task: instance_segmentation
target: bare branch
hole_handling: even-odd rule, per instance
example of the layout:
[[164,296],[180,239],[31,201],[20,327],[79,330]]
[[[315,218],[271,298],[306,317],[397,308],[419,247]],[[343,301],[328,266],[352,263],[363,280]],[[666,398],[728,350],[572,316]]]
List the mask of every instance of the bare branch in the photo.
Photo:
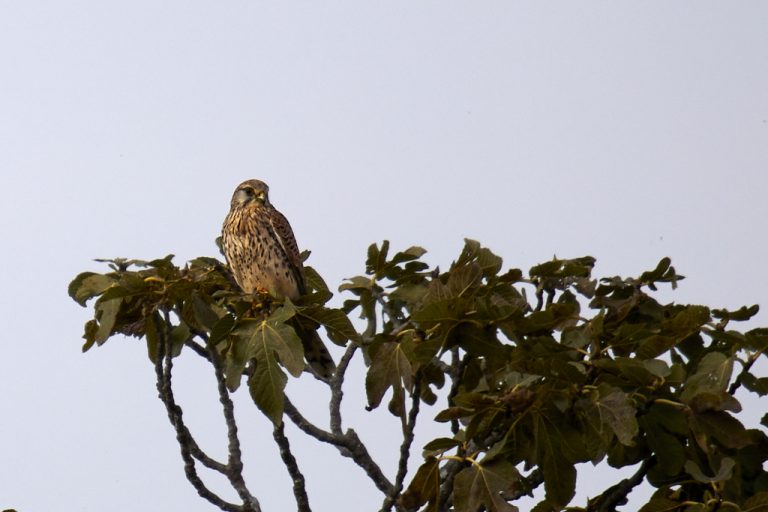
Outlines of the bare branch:
[[393,485],[385,476],[378,465],[374,462],[367,450],[355,432],[351,428],[342,434],[335,434],[321,429],[302,416],[286,396],[284,410],[287,417],[302,431],[318,440],[335,446],[339,451],[341,455],[350,458],[363,469],[379,490],[386,494],[391,492]]
[[297,512],[311,512],[308,497],[306,493],[305,480],[291,451],[289,441],[284,432],[284,423],[279,424],[281,425],[274,427],[273,436],[279,448],[280,455],[293,481],[293,490],[297,505]]
[[[393,484],[388,480],[379,467],[372,459],[365,446],[360,440],[356,433],[353,429],[348,429],[343,436],[345,445],[344,446],[348,451],[350,457],[363,469],[379,490],[386,494],[392,492]],[[344,456],[344,451],[340,451]]]
[[[159,396],[166,407],[170,422],[176,431],[176,435],[184,464],[185,475],[201,497],[225,512],[243,512],[255,510],[227,502],[207,488],[200,478],[195,467],[195,457],[209,467],[221,471],[225,466],[209,458],[200,450],[183,421],[181,408],[175,403],[171,385],[171,379],[173,362],[169,348],[169,343],[164,329],[160,329],[160,339],[158,345],[158,352],[155,362],[155,369]],[[197,454],[193,458],[193,450]]]
[[318,427],[305,418],[296,408],[292,403],[287,396],[285,396],[284,411],[286,415],[298,428],[308,435],[320,441],[336,446],[340,446],[341,442],[337,436]]
[[[210,357],[206,349],[201,345],[190,338],[183,344],[191,349],[200,356],[210,361]],[[199,336],[204,333],[194,333]]]
[[341,426],[341,415],[340,410],[343,393],[342,387],[346,371],[358,347],[355,343],[350,343],[347,348],[338,365],[335,373],[330,382],[331,392],[331,400],[329,405],[330,409],[330,427],[332,432],[336,435],[342,435]]
[[229,455],[226,474],[231,484],[245,504],[255,511],[260,511],[259,501],[249,492],[242,475],[243,465],[237,426],[234,414],[234,405],[229,395],[219,354],[214,347],[209,347],[210,359],[214,369],[218,385],[219,396],[228,431],[228,449]]

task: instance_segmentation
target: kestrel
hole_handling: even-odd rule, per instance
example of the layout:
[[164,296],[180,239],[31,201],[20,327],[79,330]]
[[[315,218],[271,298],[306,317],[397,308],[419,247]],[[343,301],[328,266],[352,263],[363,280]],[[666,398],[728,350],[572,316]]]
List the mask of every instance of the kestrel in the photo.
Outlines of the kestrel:
[[[266,292],[278,298],[287,297],[294,301],[306,292],[304,271],[298,247],[289,221],[270,203],[267,183],[252,179],[239,184],[231,199],[230,210],[224,221],[222,232],[222,245],[224,254],[239,287],[246,293]],[[316,374],[325,380],[330,378],[335,368],[332,358],[316,332],[293,325],[302,341],[307,361]]]

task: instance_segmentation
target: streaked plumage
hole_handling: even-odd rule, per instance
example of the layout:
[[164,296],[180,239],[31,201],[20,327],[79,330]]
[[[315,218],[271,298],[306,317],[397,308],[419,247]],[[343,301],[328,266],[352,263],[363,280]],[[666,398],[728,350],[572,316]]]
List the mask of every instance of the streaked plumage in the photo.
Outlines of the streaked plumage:
[[[270,204],[267,183],[253,179],[241,183],[233,193],[229,212],[225,219],[222,230],[222,243],[223,251],[237,283],[245,293],[267,292],[278,298],[287,297],[294,301],[306,292],[304,271],[295,237],[288,220]],[[303,330],[299,325],[294,325],[303,343],[307,361],[320,377],[328,379],[336,367],[316,331]]]

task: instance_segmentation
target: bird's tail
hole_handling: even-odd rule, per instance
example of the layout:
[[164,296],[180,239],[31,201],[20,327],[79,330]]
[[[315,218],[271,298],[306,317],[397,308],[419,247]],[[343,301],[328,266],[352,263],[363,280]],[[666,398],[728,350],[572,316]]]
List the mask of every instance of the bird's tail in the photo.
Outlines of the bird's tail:
[[312,373],[318,378],[326,382],[330,381],[336,369],[333,359],[316,330],[304,327],[300,323],[296,322],[294,328],[302,343],[306,360]]

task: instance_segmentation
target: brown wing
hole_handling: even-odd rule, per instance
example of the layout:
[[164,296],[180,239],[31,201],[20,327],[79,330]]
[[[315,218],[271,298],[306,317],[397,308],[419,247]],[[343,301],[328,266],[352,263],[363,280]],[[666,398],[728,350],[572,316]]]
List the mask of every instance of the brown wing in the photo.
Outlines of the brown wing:
[[291,270],[298,284],[299,294],[304,294],[306,291],[303,267],[298,246],[291,227],[287,219],[280,212],[272,207],[269,211],[268,220],[274,234],[287,258]]

